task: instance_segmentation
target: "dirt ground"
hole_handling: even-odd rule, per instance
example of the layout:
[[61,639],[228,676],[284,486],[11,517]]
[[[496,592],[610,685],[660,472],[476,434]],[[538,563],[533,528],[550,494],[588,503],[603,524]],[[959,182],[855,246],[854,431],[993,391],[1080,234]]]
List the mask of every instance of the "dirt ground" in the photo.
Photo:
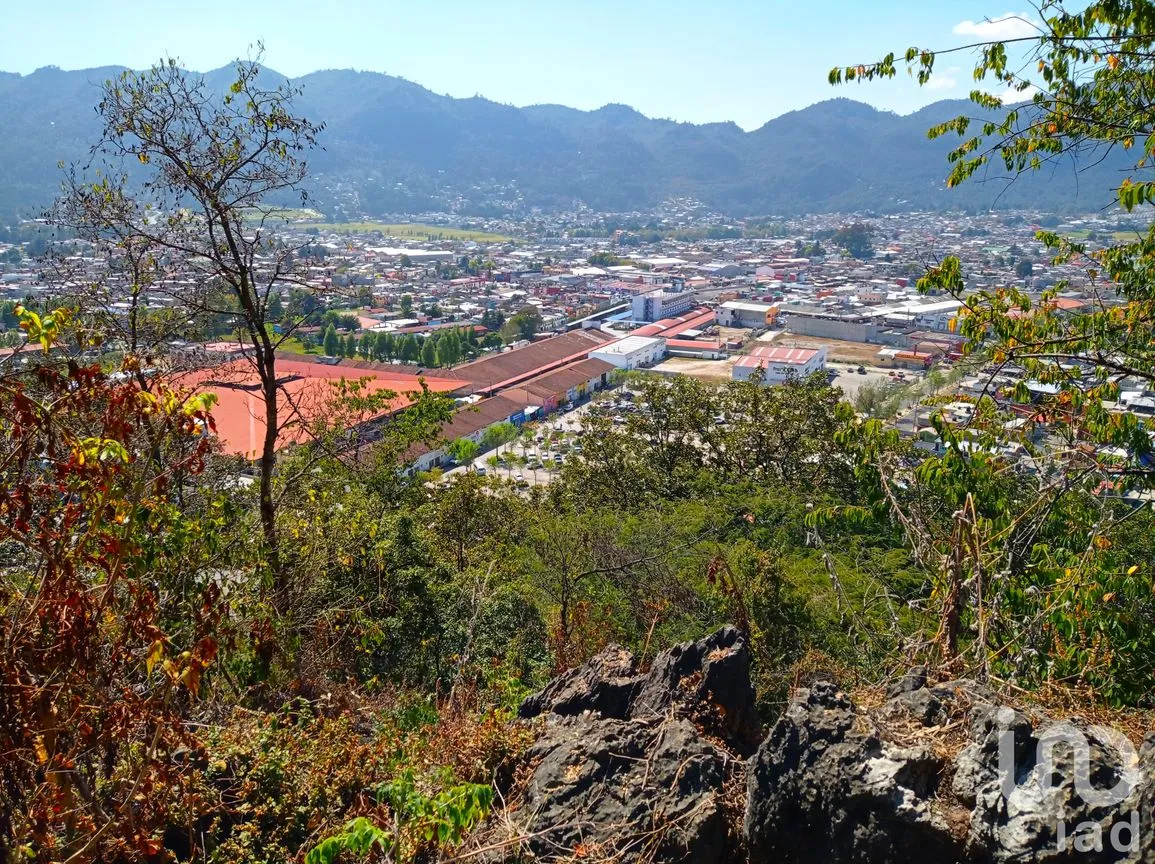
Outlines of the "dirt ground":
[[750,329],[718,326],[718,338],[724,342],[731,340],[740,340],[744,342],[750,338]]
[[667,374],[681,374],[706,380],[730,380],[733,366],[738,357],[733,357],[722,360],[701,360],[689,358],[679,358],[675,357],[666,360],[651,368],[657,372]]
[[866,365],[876,363],[878,358],[878,352],[882,346],[863,343],[782,333],[774,340],[774,344],[787,347],[826,347],[828,360],[840,362],[855,363]]

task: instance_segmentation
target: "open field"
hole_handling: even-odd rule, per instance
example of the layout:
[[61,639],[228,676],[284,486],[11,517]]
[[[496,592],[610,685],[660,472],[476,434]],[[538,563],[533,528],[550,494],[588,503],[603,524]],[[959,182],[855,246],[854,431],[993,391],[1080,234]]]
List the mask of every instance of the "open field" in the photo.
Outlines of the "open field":
[[506,242],[512,239],[508,236],[488,232],[418,223],[408,223],[392,224],[367,221],[363,222],[333,223],[315,222],[294,223],[294,227],[300,229],[316,228],[318,231],[342,233],[370,233],[376,231],[387,237],[402,239],[431,240],[463,240],[479,242]]
[[304,355],[309,354],[321,354],[320,350],[313,346],[307,346],[298,338],[294,336],[280,343],[277,350],[288,353]]
[[[1116,243],[1125,243],[1135,241],[1141,237],[1136,231],[1121,231],[1111,232],[1095,231],[1101,242],[1109,237],[1111,242]],[[1073,240],[1086,240],[1092,229],[1080,229],[1069,233],[1059,231],[1060,236],[1066,236]]]
[[744,328],[739,328],[722,326],[718,326],[718,337],[721,341],[726,342],[732,340],[746,340],[751,332]]
[[[323,218],[323,214],[311,208],[281,208],[273,207],[268,210],[267,216],[268,220],[282,220],[286,221],[301,220],[319,220]],[[255,208],[246,210],[246,218],[257,220],[263,215],[262,209]]]
[[733,366],[738,358],[734,357],[723,360],[703,360],[688,358],[672,357],[653,367],[651,371],[663,374],[681,374],[705,380],[719,381],[730,380]]
[[783,332],[774,340],[774,344],[783,347],[794,347],[811,348],[826,347],[828,360],[867,365],[877,362],[881,345],[791,334]]

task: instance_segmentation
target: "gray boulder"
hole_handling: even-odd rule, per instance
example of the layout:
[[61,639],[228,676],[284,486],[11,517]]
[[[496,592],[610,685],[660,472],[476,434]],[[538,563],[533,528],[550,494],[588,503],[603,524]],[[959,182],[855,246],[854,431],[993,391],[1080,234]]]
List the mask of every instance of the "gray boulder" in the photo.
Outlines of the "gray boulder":
[[744,757],[759,740],[748,650],[740,631],[729,626],[700,641],[684,643],[658,655],[649,671],[641,674],[631,653],[612,645],[582,666],[561,676],[520,705],[522,718],[543,718],[542,732],[524,760],[531,775],[520,787],[521,805],[503,814],[506,825],[524,839],[515,852],[546,860],[580,859],[718,864],[739,855],[737,832],[728,830],[723,804],[725,782],[739,788],[746,763],[710,740],[712,736]]
[[[989,689],[959,681],[928,688],[925,673],[918,670],[890,687],[886,704],[872,717],[862,717],[846,695],[830,682],[818,682],[798,693],[749,764],[745,834],[752,864],[812,860],[888,862],[920,857],[928,861],[979,862],[1155,862],[1155,738],[1150,738],[1137,757],[1117,733],[1071,721],[1034,726],[1028,716],[994,703]],[[917,724],[935,727],[971,713],[969,743],[950,761],[908,741],[920,739]],[[907,747],[885,739],[889,720],[901,720]]]
[[1151,860],[1151,809],[1142,807],[1144,797],[1150,798],[1150,771],[1138,759],[1130,764],[1123,754],[1130,749],[1113,732],[1070,721],[1047,724],[1036,731],[1025,716],[1005,706],[976,711],[970,743],[956,758],[952,788],[957,798],[972,807],[968,841],[987,858],[1000,861],[1077,862],[1115,862]]
[[929,805],[937,790],[943,765],[927,748],[901,748],[855,730],[856,712],[848,697],[831,682],[819,682],[796,697],[748,765],[747,806],[744,829],[751,862],[840,861],[903,862],[920,857],[929,862],[966,860],[948,819]]
[[702,738],[690,722],[679,719],[621,720],[555,716],[549,719],[542,734],[526,756],[534,771],[525,789],[522,805],[510,817],[516,820],[518,832],[528,838],[521,848],[540,860],[569,860],[583,857],[595,860],[686,862],[713,864],[727,860],[727,833],[720,799],[728,757]]
[[574,716],[588,711],[603,718],[627,719],[644,718],[671,713],[687,716],[725,741],[727,745],[744,755],[753,752],[761,735],[755,708],[755,695],[750,676],[750,654],[740,630],[729,625],[698,641],[682,643],[658,654],[648,672],[638,674],[636,661],[630,652],[617,645],[609,646],[585,664],[554,679],[543,690],[525,699],[519,709],[520,716],[527,719],[546,714]]
[[631,704],[640,684],[634,657],[628,650],[616,645],[610,645],[582,666],[573,669],[552,680],[543,690],[526,698],[519,708],[520,717],[528,719],[547,713],[569,716],[592,712],[608,718],[624,719],[629,713]]
[[700,710],[697,718],[705,725],[711,727],[732,747],[744,754],[749,754],[758,746],[760,727],[755,710],[755,694],[750,675],[750,655],[744,638],[738,628],[727,626],[701,640],[679,644],[657,656],[648,674],[644,676],[630,707],[631,717],[665,712],[678,703]]

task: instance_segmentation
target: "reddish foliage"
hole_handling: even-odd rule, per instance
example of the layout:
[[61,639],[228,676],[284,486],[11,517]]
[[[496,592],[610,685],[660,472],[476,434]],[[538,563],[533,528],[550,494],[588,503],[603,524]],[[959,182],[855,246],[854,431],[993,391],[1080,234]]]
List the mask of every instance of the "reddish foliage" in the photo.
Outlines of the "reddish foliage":
[[[18,850],[38,861],[130,861],[158,859],[167,812],[183,787],[198,748],[182,719],[216,650],[217,592],[211,584],[203,589],[181,634],[163,633],[155,574],[145,570],[164,555],[160,545],[181,517],[168,496],[202,467],[212,421],[202,406],[190,405],[169,393],[144,394],[136,384],[115,381],[96,366],[49,364],[0,379],[0,639],[5,648],[0,663],[0,852]],[[190,647],[185,653],[172,643],[178,640]]]

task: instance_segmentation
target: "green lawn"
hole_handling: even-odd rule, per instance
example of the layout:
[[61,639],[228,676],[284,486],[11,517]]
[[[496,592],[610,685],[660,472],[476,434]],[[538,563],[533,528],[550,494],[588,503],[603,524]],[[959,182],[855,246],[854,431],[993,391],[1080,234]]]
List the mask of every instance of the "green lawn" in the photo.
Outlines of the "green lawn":
[[[1110,232],[1111,242],[1121,243],[1134,242],[1137,238],[1136,232],[1132,231]],[[1059,232],[1061,236],[1067,236],[1072,240],[1080,241],[1085,240],[1092,230],[1088,229],[1080,229],[1066,234]],[[1097,234],[1101,242],[1108,236],[1108,232],[1098,231]]]
[[367,233],[378,231],[388,237],[400,239],[433,240],[467,240],[481,242],[505,242],[513,239],[508,236],[488,232],[416,223],[392,224],[368,221],[368,222],[329,223],[317,222],[295,223],[294,227],[300,229],[315,228],[321,231],[345,233]]
[[298,337],[291,337],[283,342],[278,346],[277,350],[288,353],[304,355],[309,354],[318,354],[322,353],[320,349],[315,346],[307,346]]

